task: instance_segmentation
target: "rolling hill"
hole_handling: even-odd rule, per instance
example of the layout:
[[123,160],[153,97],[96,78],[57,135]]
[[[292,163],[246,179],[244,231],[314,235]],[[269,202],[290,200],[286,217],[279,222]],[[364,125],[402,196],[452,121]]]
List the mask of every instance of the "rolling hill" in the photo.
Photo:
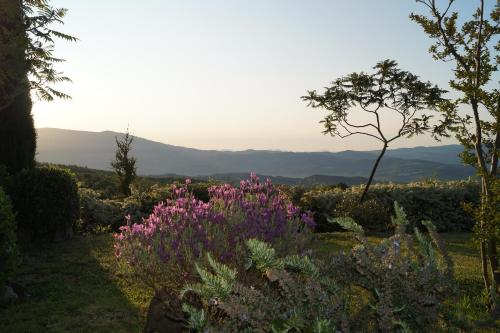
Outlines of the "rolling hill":
[[[133,154],[138,158],[138,174],[159,176],[169,174],[185,175],[190,177],[229,174],[243,174],[254,171],[260,174],[293,178],[303,178],[317,175],[347,177],[367,177],[376,157],[376,151],[347,151],[335,153],[327,152],[292,152],[257,150],[233,151],[201,150],[170,145],[136,137],[133,144]],[[114,132],[93,132],[46,128],[42,128],[38,130],[38,152],[37,159],[42,162],[78,165],[96,169],[110,170],[109,162],[114,158],[115,144],[115,137],[122,134]],[[461,165],[456,155],[461,149],[457,144],[437,147],[421,147],[390,150],[382,161],[375,178],[380,181],[406,182],[431,177],[442,179],[460,179],[471,175],[475,172],[470,168]]]

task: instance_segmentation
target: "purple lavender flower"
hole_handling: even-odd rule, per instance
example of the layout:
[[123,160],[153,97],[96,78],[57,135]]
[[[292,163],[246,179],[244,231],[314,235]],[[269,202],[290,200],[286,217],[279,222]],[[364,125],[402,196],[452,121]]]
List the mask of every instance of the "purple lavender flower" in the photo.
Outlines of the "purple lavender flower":
[[151,215],[141,223],[130,224],[130,217],[126,218],[128,222],[115,237],[115,255],[128,261],[138,275],[150,280],[152,274],[163,274],[154,279],[172,284],[185,282],[180,278],[192,276],[194,263],[208,251],[222,262],[231,263],[245,257],[244,242],[250,238],[257,238],[273,243],[282,242],[289,247],[299,246],[295,239],[305,235],[304,230],[312,229],[315,225],[311,212],[300,214],[299,209],[289,202],[285,195],[267,179],[265,183],[261,183],[256,174],[252,173],[248,180],[241,180],[239,189],[228,184],[213,186],[209,189],[210,201],[206,203],[196,199],[189,191],[188,187],[191,182],[188,178],[183,186],[172,185],[172,198],[155,206]]

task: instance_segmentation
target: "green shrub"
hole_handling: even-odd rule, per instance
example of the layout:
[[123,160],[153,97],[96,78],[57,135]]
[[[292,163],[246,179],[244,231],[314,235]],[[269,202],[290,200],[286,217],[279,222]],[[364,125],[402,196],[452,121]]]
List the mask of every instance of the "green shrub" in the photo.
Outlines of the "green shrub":
[[117,225],[121,224],[124,220],[125,216],[122,207],[122,203],[114,200],[105,199],[101,199],[101,194],[94,190],[86,188],[79,188],[80,208],[80,219],[78,225],[78,232],[85,234],[96,234],[117,229]]
[[206,203],[210,201],[209,188],[217,184],[214,182],[200,182],[198,183],[191,183],[190,186],[190,190],[193,194],[195,198],[202,201]]
[[17,264],[18,256],[16,241],[16,227],[14,215],[11,204],[9,199],[0,186],[0,290],[1,290],[6,281],[14,275]]
[[309,210],[313,212],[320,232],[337,230],[327,222],[327,217],[352,217],[368,231],[386,231],[391,228],[386,223],[388,214],[394,214],[392,203],[397,201],[405,208],[410,225],[421,227],[421,220],[432,220],[439,232],[452,231],[471,231],[474,225],[474,217],[467,213],[464,203],[478,203],[480,190],[478,182],[471,181],[451,181],[447,182],[435,181],[416,182],[408,184],[376,184],[371,186],[366,201],[361,204],[357,204],[363,189],[362,185],[349,188],[344,191],[336,190],[312,190],[303,194],[300,206],[303,210]]
[[4,187],[3,188],[5,192],[9,192],[9,190],[12,186],[13,184],[13,178],[11,174],[8,171],[7,167],[3,165],[0,165],[0,187]]
[[453,272],[452,263],[431,222],[425,223],[431,237],[424,236],[416,228],[414,235],[404,233],[408,222],[402,209],[396,206],[396,216],[393,220],[394,235],[375,245],[369,243],[365,237],[363,228],[351,219],[345,218],[338,221],[341,226],[352,231],[358,244],[347,253],[339,253],[324,261],[303,255],[294,255],[279,257],[270,245],[255,239],[246,242],[249,251],[248,270],[243,274],[208,257],[208,268],[196,267],[200,282],[187,285],[182,292],[188,327],[195,332],[385,332],[432,331],[437,328],[444,309],[443,302],[452,290]]
[[20,240],[27,245],[31,243],[37,243],[56,240],[65,239],[71,236],[79,216],[79,201],[77,184],[74,175],[68,170],[51,167],[42,167],[29,170],[23,170],[15,176],[15,183],[11,196],[17,213],[18,227],[18,232]]
[[367,231],[374,232],[380,232],[387,231],[390,227],[390,210],[379,201],[373,198],[366,199],[360,203],[359,200],[359,196],[347,195],[343,195],[337,204],[333,211],[333,216],[338,217],[350,217],[353,219]]
[[317,226],[315,230],[318,232],[328,232],[341,230],[338,226],[328,223],[327,219],[330,217],[335,216],[335,210],[338,205],[344,196],[344,192],[339,189],[332,189],[328,190],[318,189],[314,189],[302,194],[299,206],[303,211],[312,211]]
[[170,186],[157,184],[146,189],[142,189],[132,186],[132,193],[129,197],[117,199],[102,199],[107,195],[89,188],[79,188],[80,204],[80,218],[78,226],[78,231],[83,234],[92,233],[97,233],[113,231],[118,231],[120,226],[124,225],[126,220],[125,217],[129,216],[132,223],[139,223],[150,215],[153,208],[158,202],[167,200],[171,195],[171,191]]

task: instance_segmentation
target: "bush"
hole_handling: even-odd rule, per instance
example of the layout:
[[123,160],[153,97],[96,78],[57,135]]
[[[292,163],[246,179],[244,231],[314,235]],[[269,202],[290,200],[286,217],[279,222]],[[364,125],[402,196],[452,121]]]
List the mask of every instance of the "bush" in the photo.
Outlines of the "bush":
[[432,220],[439,232],[454,231],[471,231],[475,223],[473,216],[467,213],[464,203],[478,203],[480,190],[478,182],[471,181],[451,181],[447,182],[435,181],[416,182],[408,184],[376,184],[371,186],[366,201],[361,204],[357,203],[363,190],[362,186],[351,187],[344,191],[336,190],[311,190],[303,195],[300,205],[302,209],[312,211],[318,226],[317,231],[331,231],[336,229],[327,222],[327,217],[339,217],[348,216],[353,218],[370,231],[386,231],[392,227],[386,224],[389,215],[394,213],[393,202],[397,201],[405,208],[410,225],[421,227],[421,220]]
[[104,232],[108,232],[112,230],[118,230],[119,226],[123,224],[124,216],[121,203],[113,200],[105,199],[101,199],[100,193],[91,189],[85,188],[79,188],[80,208],[80,219],[78,225],[78,232],[85,234],[98,234]]
[[328,217],[336,216],[334,211],[344,196],[344,192],[339,189],[328,190],[318,189],[314,189],[304,193],[301,197],[299,207],[306,211],[310,211],[313,213],[314,219],[317,225],[316,231],[321,232],[339,231],[341,229],[337,226],[327,222]]
[[[249,254],[248,270],[243,274],[220,263],[208,256],[208,269],[197,266],[200,282],[187,285],[182,292],[188,327],[196,332],[387,332],[432,331],[437,327],[444,298],[451,290],[453,271],[451,261],[437,236],[434,226],[430,223],[426,223],[431,238],[426,237],[416,229],[413,236],[404,232],[408,222],[403,211],[396,205],[396,217],[392,220],[396,231],[395,235],[375,245],[370,244],[364,236],[364,230],[351,219],[337,221],[344,227],[353,231],[358,244],[347,254],[341,253],[325,261],[301,255],[278,256],[272,247],[265,243],[254,239],[246,242]],[[250,274],[254,277],[252,284],[244,283]]]
[[190,185],[190,189],[196,199],[200,200],[204,202],[208,202],[210,201],[210,197],[209,190],[211,187],[216,185],[216,183],[212,182],[200,182],[198,183],[194,183]]
[[18,255],[16,241],[16,227],[14,215],[11,204],[9,199],[0,186],[0,268],[0,291],[8,279],[12,277],[15,272],[18,260]]
[[117,232],[126,222],[125,218],[127,215],[129,223],[141,223],[143,219],[148,217],[156,204],[172,196],[170,186],[154,185],[147,189],[143,190],[133,186],[131,196],[119,199],[102,199],[107,195],[89,188],[79,188],[81,216],[78,227],[78,231],[84,234],[91,233],[93,234],[112,231]]
[[0,187],[2,187],[6,193],[8,193],[10,188],[12,188],[13,184],[13,179],[12,175],[8,172],[7,167],[3,165],[0,165]]
[[74,175],[67,170],[51,167],[43,167],[29,170],[24,170],[16,175],[14,187],[12,191],[12,198],[17,215],[19,237],[24,244],[36,243],[65,239],[71,236],[79,215],[79,201],[77,184]]
[[367,199],[360,203],[359,200],[359,196],[346,195],[341,198],[333,210],[333,216],[338,217],[350,217],[353,219],[367,231],[374,232],[380,232],[387,231],[391,225],[388,221],[390,220],[390,210],[379,201],[373,198]]
[[176,297],[185,282],[193,279],[194,262],[203,257],[206,252],[211,251],[215,258],[225,263],[235,264],[242,269],[244,265],[244,240],[256,237],[274,244],[277,248],[292,252],[298,252],[303,246],[308,234],[308,225],[313,222],[308,214],[299,214],[298,210],[286,200],[285,196],[269,182],[262,183],[253,174],[250,180],[242,181],[239,189],[228,185],[215,186],[210,189],[210,202],[206,203],[196,199],[188,189],[189,182],[184,186],[178,187],[173,184],[172,191],[173,198],[157,205],[150,217],[142,223],[129,224],[120,228],[120,233],[115,235],[116,240],[115,247],[117,256],[129,267],[137,278],[151,287],[158,293],[167,290]]

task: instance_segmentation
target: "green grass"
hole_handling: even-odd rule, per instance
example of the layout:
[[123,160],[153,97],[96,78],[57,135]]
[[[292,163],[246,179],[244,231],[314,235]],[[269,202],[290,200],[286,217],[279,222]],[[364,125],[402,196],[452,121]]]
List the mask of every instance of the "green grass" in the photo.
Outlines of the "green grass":
[[[0,310],[0,332],[141,332],[144,325],[148,303],[152,296],[151,292],[144,287],[127,282],[116,266],[116,262],[113,252],[113,239],[111,235],[101,235],[75,239],[69,242],[57,244],[37,253],[32,253],[24,259],[17,276],[16,281],[27,289],[32,297],[19,303]],[[492,332],[499,331],[494,321],[489,318],[483,304],[482,283],[477,251],[469,234],[444,234],[443,237],[455,263],[458,291],[456,298],[450,299],[447,316],[453,318],[456,332]],[[352,245],[348,235],[344,233],[319,234],[314,247],[319,254],[326,256],[333,251],[345,249]],[[373,242],[380,240],[382,236],[372,236],[368,239]]]
[[131,285],[122,278],[115,265],[116,260],[113,254],[113,239],[111,235],[102,235],[76,239],[70,242],[60,243],[38,253],[31,254],[24,259],[15,281],[24,286],[31,297],[20,303],[0,310],[0,332],[141,332],[143,326],[148,303],[152,296],[150,292],[136,285]]

